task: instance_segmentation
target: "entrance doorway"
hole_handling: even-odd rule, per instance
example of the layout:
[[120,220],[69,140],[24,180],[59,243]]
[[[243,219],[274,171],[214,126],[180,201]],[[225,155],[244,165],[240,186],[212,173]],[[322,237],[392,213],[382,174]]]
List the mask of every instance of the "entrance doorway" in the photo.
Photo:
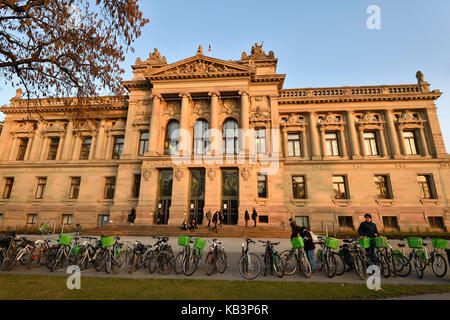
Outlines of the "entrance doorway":
[[238,169],[222,169],[222,207],[224,215],[224,224],[231,225],[237,225],[238,223],[239,194],[239,180]]
[[162,224],[167,225],[169,220],[172,193],[173,177],[173,169],[161,169],[159,172],[159,176],[158,193],[159,193],[156,211],[155,220],[155,224]]
[[201,168],[202,169],[190,169],[190,192],[189,215],[189,223],[194,219],[198,225],[202,225],[204,216],[205,190],[205,169]]
[[99,215],[98,218],[98,228],[103,227],[109,224],[110,218],[109,214],[105,214],[103,215]]

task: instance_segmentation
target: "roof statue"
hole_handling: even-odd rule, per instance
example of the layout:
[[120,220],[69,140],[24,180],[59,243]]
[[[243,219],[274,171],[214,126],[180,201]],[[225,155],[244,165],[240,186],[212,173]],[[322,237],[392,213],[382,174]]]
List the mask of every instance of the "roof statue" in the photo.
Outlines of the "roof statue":
[[417,70],[416,77],[417,79],[419,84],[424,82],[424,77],[423,73],[419,70],[418,72]]
[[163,64],[167,64],[167,61],[165,57],[160,54],[157,48],[154,48],[154,52],[149,54],[149,58],[143,62],[138,57],[135,63],[136,65],[143,64],[149,64],[156,65]]
[[203,50],[202,44],[201,46],[200,44],[196,54],[197,56],[202,55],[204,55]]
[[251,50],[251,54],[249,55],[248,56],[246,52],[243,52],[241,56],[241,60],[249,60],[256,59],[254,60],[263,59],[275,59],[273,50],[268,53],[270,54],[266,54],[266,52],[262,49],[264,41],[260,44],[256,43],[252,46]]

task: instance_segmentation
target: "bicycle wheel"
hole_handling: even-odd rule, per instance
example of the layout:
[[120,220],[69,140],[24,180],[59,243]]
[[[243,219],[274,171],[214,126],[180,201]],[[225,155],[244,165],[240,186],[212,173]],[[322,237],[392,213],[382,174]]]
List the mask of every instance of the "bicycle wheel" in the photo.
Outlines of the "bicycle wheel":
[[123,250],[113,256],[111,265],[113,273],[115,274],[119,274],[122,270],[124,265],[125,265],[126,254]]
[[226,271],[227,265],[227,257],[225,252],[219,250],[216,263],[217,270],[219,273],[223,273]]
[[433,272],[437,277],[441,278],[445,276],[447,272],[447,263],[445,259],[442,255],[438,254],[433,254],[432,263],[432,268]]
[[379,266],[381,266],[381,273],[384,278],[389,278],[391,273],[388,260],[386,256],[387,255],[381,254],[378,259],[379,261]]
[[134,254],[133,259],[132,265],[129,272],[130,274],[135,272],[136,270],[137,269],[139,256],[136,254]]
[[414,257],[414,266],[416,274],[419,279],[422,279],[424,274],[424,268],[423,266],[424,264],[423,260],[419,255],[415,254]]
[[363,261],[362,257],[358,254],[356,254],[353,259],[354,261],[354,267],[357,274],[360,278],[362,280],[366,280],[367,278],[366,267],[364,262]]
[[336,274],[336,270],[337,266],[336,267],[337,261],[336,263],[335,255],[333,254],[328,253],[325,258],[324,260],[324,264],[325,272],[329,278],[333,278]]
[[95,269],[98,273],[99,272],[103,270],[104,270],[106,261],[106,254],[105,250],[103,250],[98,254],[97,258],[94,263]]
[[196,271],[199,264],[199,259],[196,253],[195,252],[197,251],[194,250],[187,259],[186,258],[183,264],[183,274],[187,276],[190,276]]
[[150,256],[149,267],[149,271],[150,273],[154,273],[157,268],[157,266],[156,251],[151,251]]
[[183,251],[177,254],[175,258],[175,273],[178,274],[182,273],[183,271],[183,265],[185,256],[185,252]]
[[322,271],[324,267],[324,253],[322,249],[318,249],[317,255],[316,266],[317,264],[317,269],[318,271]]
[[280,256],[284,266],[285,275],[294,275],[297,270],[297,259],[296,259],[294,251],[290,250],[286,250],[282,252]]
[[410,275],[412,268],[410,261],[404,256],[402,254],[394,253],[394,267],[396,272],[398,276],[402,277],[406,277]]
[[278,278],[282,278],[284,275],[284,266],[280,256],[278,253],[274,253],[273,256],[273,262],[272,260],[273,265],[273,269],[275,274]]
[[246,254],[244,253],[241,257],[239,263],[239,271],[242,277],[248,280],[252,280],[256,278],[260,274],[261,270],[261,263],[260,259],[256,254],[252,253],[248,253]]
[[209,252],[207,255],[205,262],[205,269],[206,275],[211,276],[213,273],[215,269],[216,265],[213,252]]
[[175,262],[173,257],[170,253],[166,251],[163,251],[158,254],[156,259],[157,261],[157,271],[162,274],[169,274],[174,268]]
[[301,269],[301,271],[305,277],[310,278],[312,274],[312,270],[311,265],[304,251],[302,251],[299,258],[299,262]]
[[57,253],[54,260],[51,268],[51,272],[53,272],[57,269],[58,265],[60,265],[63,255],[63,248],[60,248]]
[[24,266],[27,265],[28,259],[29,255],[30,256],[29,252],[24,249],[25,250],[21,256],[19,260],[20,264]]

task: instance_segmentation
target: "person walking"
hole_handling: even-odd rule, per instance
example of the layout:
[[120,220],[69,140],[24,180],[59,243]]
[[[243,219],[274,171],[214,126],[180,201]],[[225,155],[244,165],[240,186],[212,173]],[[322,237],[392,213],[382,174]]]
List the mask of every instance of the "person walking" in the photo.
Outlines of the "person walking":
[[217,211],[216,211],[213,216],[212,220],[213,224],[213,228],[212,229],[214,232],[214,229],[217,234],[218,232],[218,228],[217,228],[219,216],[219,212]]
[[255,228],[257,223],[256,220],[258,215],[255,208],[253,208],[252,215],[252,219],[254,222],[254,226]]
[[304,242],[304,249],[306,253],[311,266],[312,272],[314,272],[315,268],[314,256],[315,246],[311,231],[306,227],[304,226],[299,228],[299,233],[302,238],[303,238]]
[[371,244],[370,248],[366,249],[367,254],[369,254],[371,258],[375,256],[375,247],[374,238],[379,236],[379,232],[378,232],[376,224],[372,222],[372,218],[371,214],[368,213],[364,215],[365,221],[361,223],[359,229],[358,227],[358,232],[361,237],[366,237],[371,239],[370,244]]
[[206,214],[206,217],[208,221],[208,226],[207,226],[209,229],[211,222],[211,217],[212,219],[211,214],[211,210],[209,209]]
[[245,213],[245,227],[249,226],[248,225],[248,221],[250,220],[250,216],[248,211],[246,208]]
[[129,218],[130,218],[130,224],[133,225],[134,225],[134,222],[136,218],[136,212],[135,208],[132,208]]
[[219,223],[222,228],[223,226],[224,216],[223,211],[221,208],[219,212],[219,218],[218,216],[219,220]]

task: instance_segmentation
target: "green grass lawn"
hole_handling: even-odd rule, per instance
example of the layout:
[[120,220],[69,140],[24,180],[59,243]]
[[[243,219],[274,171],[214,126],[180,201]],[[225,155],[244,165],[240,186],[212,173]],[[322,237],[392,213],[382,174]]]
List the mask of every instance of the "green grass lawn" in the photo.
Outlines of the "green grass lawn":
[[230,281],[151,279],[131,279],[82,277],[81,282],[81,290],[67,290],[65,277],[20,275],[0,275],[0,300],[7,300],[35,300],[84,300],[107,299],[140,300],[194,300],[198,299],[227,300],[296,300],[307,299],[311,300],[322,299],[374,299],[400,296],[450,292],[450,285],[418,285],[408,286],[388,285],[384,286],[382,291],[375,292],[367,289],[365,285],[345,284],[292,282]]

